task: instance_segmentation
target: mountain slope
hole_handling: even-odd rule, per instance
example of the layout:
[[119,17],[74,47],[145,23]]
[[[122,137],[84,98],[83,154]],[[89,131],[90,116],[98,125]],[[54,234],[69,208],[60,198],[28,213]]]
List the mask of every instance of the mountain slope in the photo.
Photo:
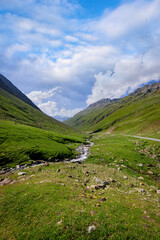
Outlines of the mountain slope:
[[[5,167],[12,167],[18,164],[30,163],[33,160],[46,160],[50,159],[54,161],[56,159],[62,159],[70,157],[74,154],[74,150],[80,142],[85,142],[84,138],[81,133],[62,123],[48,116],[38,109],[39,108],[34,107],[22,100],[21,96],[12,94],[8,91],[4,90],[5,86],[2,84],[0,84],[0,168]],[[13,84],[12,89],[16,89]],[[20,90],[16,90],[17,93]]]
[[36,109],[40,110],[31,100],[16,87],[5,77],[1,74],[0,75],[0,88],[8,92],[17,97],[23,101]]
[[83,111],[77,114],[73,118],[63,121],[70,126],[75,127],[79,129],[91,132],[96,132],[111,129],[118,132],[129,133],[153,134],[158,137],[160,130],[160,97],[159,99],[160,93],[160,83],[152,83],[154,84],[147,85],[143,87],[138,89],[133,93],[121,99],[111,102],[106,103],[106,105],[90,111]]

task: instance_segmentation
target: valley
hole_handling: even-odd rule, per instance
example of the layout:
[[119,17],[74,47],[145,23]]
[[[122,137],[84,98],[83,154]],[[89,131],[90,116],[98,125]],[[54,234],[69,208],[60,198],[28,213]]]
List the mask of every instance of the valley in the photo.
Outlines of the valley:
[[23,101],[18,97],[2,88],[0,90],[0,171],[0,239],[33,239],[37,240],[58,239],[91,239],[95,240],[100,239],[132,239],[137,240],[160,239],[160,160],[160,147],[159,136],[160,131],[159,106],[159,82],[141,88],[126,97],[112,101],[107,99],[94,104],[87,109],[77,114],[73,118],[66,120],[64,124],[48,116],[38,109]]

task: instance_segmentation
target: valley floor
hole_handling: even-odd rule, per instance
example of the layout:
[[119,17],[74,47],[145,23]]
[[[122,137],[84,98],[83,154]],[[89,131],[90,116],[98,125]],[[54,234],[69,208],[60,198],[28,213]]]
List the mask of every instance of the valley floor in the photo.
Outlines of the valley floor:
[[86,162],[82,164],[74,163],[53,163],[48,166],[45,165],[32,168],[25,169],[23,175],[17,172],[0,176],[0,184],[7,178],[9,183],[0,187],[0,239],[33,239],[37,240],[58,239],[96,239],[123,239],[143,240],[150,239],[156,240],[160,239],[160,168],[159,157],[160,143],[142,139],[137,139],[125,136],[100,134],[102,135],[95,135],[92,140],[95,144],[90,149],[91,152]]

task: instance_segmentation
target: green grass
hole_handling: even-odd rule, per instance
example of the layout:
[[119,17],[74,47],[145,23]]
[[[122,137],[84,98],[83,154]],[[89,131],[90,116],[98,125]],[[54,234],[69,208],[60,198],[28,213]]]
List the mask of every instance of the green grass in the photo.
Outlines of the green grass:
[[63,160],[64,158],[68,158],[75,155],[74,151],[77,146],[81,143],[85,141],[83,137],[77,134],[77,136],[74,132],[69,135],[58,133],[53,131],[49,131],[29,126],[11,122],[7,121],[2,121],[1,119],[0,124],[0,168],[5,167],[9,168],[10,167],[14,167],[18,164],[22,164],[31,163],[31,160],[51,160],[55,161],[55,159]]
[[[138,176],[144,176],[149,182],[152,178],[160,180],[160,142],[139,139],[116,134],[114,135],[107,135],[103,133],[96,136],[94,136],[95,145],[92,148],[92,154],[88,157],[87,162],[90,163],[103,164],[109,166],[113,168],[120,168],[127,173]],[[149,175],[147,171],[152,171],[154,175]],[[150,168],[148,164],[152,165]],[[139,166],[140,163],[143,166]]]
[[[42,166],[26,169],[26,176],[18,178],[18,172],[5,176],[17,181],[16,183],[0,187],[0,217],[1,221],[0,230],[0,239],[14,239],[19,240],[24,239],[43,240],[52,239],[77,239],[81,240],[92,239],[108,239],[121,240],[132,239],[137,240],[156,239],[160,239],[159,224],[159,198],[157,194],[154,190],[157,185],[156,181],[152,178],[150,184],[128,173],[116,170],[103,164],[88,163],[84,164],[58,163],[53,163],[48,167]],[[95,176],[104,180],[112,178],[118,182],[112,183],[106,189],[90,190],[88,187],[95,183],[94,178]],[[144,188],[146,192],[144,195],[138,192],[135,188],[142,188],[140,181],[144,182]],[[96,230],[90,233],[87,232],[88,227],[92,225],[96,226]],[[87,185],[83,184],[87,177],[88,181]],[[103,198],[107,199],[103,203],[99,200]],[[128,179],[123,179],[123,175],[127,175]],[[94,215],[91,215],[90,211],[94,211]],[[92,148],[93,153],[94,155],[94,146]],[[129,186],[134,183],[134,187]],[[56,169],[60,169],[59,173]],[[61,221],[61,224],[56,224]]]
[[66,124],[75,128],[90,132],[97,132],[106,131],[111,128],[113,128],[113,131],[118,133],[135,134],[140,134],[138,135],[160,138],[160,105],[159,100],[160,90],[156,90],[146,94],[142,92],[138,94],[134,93],[115,102],[108,104],[104,107],[97,109],[93,109],[86,113],[86,110],[81,112],[77,114],[72,118],[65,121]]
[[56,132],[68,134],[76,134],[77,132],[76,130],[70,127],[69,127],[58,121],[38,110],[32,107],[13,95],[7,92],[0,88],[0,119],[8,121],[13,121],[13,122],[27,125],[47,130],[50,130]]

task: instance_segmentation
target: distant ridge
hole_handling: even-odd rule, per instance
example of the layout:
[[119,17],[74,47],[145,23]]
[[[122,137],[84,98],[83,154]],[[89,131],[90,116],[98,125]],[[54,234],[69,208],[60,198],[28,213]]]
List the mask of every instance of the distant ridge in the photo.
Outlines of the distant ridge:
[[160,127],[160,82],[156,82],[139,88],[135,91],[127,96],[120,99],[103,99],[97,102],[92,104],[86,109],[78,113],[75,116],[63,122],[72,127],[76,127],[77,129],[93,133],[107,130],[112,129],[112,131],[117,132],[131,134],[146,134],[152,136],[153,133],[159,139]]
[[24,102],[36,109],[39,109],[37,110],[41,111],[31,100],[16,87],[5,77],[1,74],[0,75],[0,88],[1,88],[6,91],[10,93],[20,99]]

